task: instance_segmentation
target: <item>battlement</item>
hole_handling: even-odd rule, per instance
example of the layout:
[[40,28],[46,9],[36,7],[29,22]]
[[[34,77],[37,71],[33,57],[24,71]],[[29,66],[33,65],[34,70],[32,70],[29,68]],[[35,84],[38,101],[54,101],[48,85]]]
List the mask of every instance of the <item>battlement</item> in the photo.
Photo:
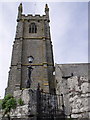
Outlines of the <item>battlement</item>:
[[42,15],[42,16],[39,14],[34,14],[36,15],[30,14],[26,14],[28,15],[22,14],[23,10],[22,3],[21,3],[18,8],[18,16],[17,21],[24,19],[23,20],[33,19],[31,20],[38,19],[44,19],[48,21],[49,23],[49,9],[47,4],[46,3],[45,10],[45,15]]
[[26,20],[35,20],[33,19],[37,20],[35,19],[39,20],[37,19],[41,20],[39,19],[45,19],[46,21],[47,17],[48,16],[44,15],[40,16],[39,14],[34,14],[36,15],[30,14],[27,15],[23,14],[22,15],[21,19]]

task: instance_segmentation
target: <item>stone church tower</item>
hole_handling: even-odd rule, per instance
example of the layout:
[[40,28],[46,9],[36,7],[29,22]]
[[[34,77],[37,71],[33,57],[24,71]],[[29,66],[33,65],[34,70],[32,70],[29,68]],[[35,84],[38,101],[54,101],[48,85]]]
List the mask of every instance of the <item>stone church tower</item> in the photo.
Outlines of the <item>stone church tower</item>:
[[27,69],[30,63],[28,61],[28,56],[32,56],[34,59],[33,63],[31,64],[33,68],[31,76],[32,81],[31,88],[33,89],[37,89],[37,87],[38,83],[39,83],[42,89],[46,92],[52,92],[55,90],[54,83],[53,70],[54,72],[54,65],[53,54],[52,45],[50,33],[50,29],[49,22],[50,22],[49,17],[49,9],[47,4],[46,3],[45,10],[45,15],[42,16],[38,15],[33,16],[32,14],[28,14],[27,16],[24,14],[22,14],[23,10],[22,4],[20,4],[18,8],[18,13],[17,24],[15,40],[14,42],[12,54],[11,65],[9,73],[8,83],[8,87],[6,89],[6,94],[9,93],[13,93],[13,91],[23,89],[25,88],[25,82],[28,78],[27,77]]

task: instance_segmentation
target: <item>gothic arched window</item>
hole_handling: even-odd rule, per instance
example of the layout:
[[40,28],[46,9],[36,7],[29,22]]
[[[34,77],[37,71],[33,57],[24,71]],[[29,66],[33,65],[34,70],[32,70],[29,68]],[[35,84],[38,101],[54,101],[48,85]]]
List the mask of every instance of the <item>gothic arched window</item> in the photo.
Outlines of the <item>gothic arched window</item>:
[[29,27],[29,33],[37,33],[37,27],[35,23],[31,23]]

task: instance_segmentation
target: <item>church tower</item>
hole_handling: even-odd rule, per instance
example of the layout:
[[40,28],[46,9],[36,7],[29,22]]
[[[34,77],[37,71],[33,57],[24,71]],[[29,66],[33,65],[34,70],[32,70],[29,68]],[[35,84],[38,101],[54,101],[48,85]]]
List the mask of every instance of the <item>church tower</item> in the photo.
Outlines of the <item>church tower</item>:
[[6,89],[6,95],[7,93],[11,93],[11,94],[16,90],[25,89],[25,82],[28,78],[27,77],[27,69],[29,65],[28,58],[28,56],[32,56],[34,59],[33,63],[31,63],[31,65],[33,68],[31,76],[32,83],[31,84],[31,89],[37,89],[38,83],[40,84],[41,89],[46,92],[51,92],[51,93],[55,90],[53,73],[54,69],[54,65],[53,54],[51,38],[50,34],[50,30],[49,21],[50,23],[49,14],[49,9],[47,3],[45,6],[45,15],[42,16],[38,15],[33,16],[32,14],[28,14],[27,16],[24,14],[22,14],[23,10],[22,3],[21,3],[18,8],[17,26],[16,31],[15,41],[14,42],[12,54],[11,65],[9,73],[8,81],[8,85]]

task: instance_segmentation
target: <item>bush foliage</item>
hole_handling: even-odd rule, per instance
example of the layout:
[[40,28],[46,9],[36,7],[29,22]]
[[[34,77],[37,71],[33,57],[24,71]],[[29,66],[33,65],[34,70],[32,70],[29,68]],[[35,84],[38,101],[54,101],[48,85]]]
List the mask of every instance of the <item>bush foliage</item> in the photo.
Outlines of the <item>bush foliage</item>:
[[18,104],[22,106],[24,103],[20,97],[18,100]]
[[16,100],[12,95],[8,94],[9,95],[6,95],[2,101],[2,109],[7,109],[12,110],[10,109],[15,109],[17,104],[16,101]]
[[2,99],[0,99],[0,109],[2,109]]
[[2,101],[2,108],[4,111],[4,113],[3,118],[7,113],[8,118],[10,118],[10,114],[9,116],[11,109],[15,109],[17,105],[16,100],[12,95],[8,94],[9,95],[6,95]]

